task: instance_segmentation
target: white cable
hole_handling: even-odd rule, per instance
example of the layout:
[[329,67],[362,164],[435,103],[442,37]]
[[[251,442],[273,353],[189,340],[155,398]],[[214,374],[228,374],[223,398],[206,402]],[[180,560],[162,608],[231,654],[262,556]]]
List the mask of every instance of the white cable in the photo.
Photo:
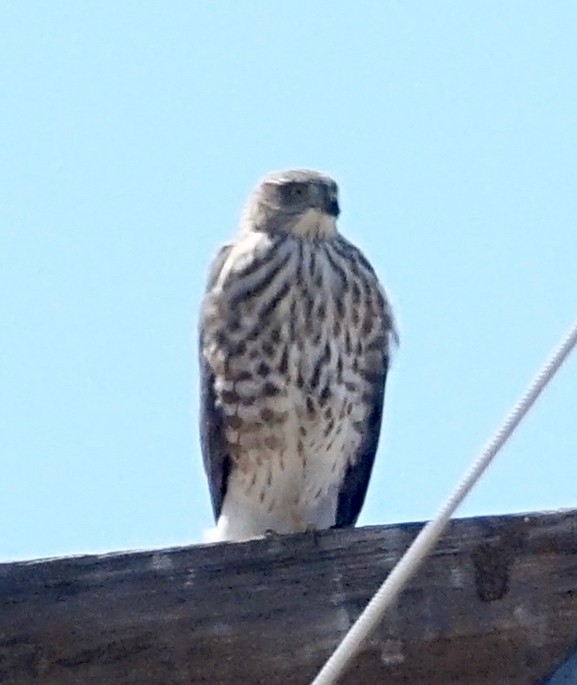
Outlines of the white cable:
[[577,320],[565,338],[554,352],[534,379],[520,400],[515,406],[494,436],[477,457],[461,482],[438,512],[436,516],[426,524],[375,594],[314,680],[311,685],[334,685],[343,674],[359,651],[363,643],[379,624],[385,612],[397,598],[409,580],[416,572],[442,534],[450,518],[517,427],[546,386],[553,377],[577,344]]

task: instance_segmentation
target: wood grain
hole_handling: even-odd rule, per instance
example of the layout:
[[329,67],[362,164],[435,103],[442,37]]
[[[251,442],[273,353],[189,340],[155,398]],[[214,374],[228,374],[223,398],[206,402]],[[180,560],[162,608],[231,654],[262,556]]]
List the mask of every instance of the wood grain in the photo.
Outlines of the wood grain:
[[[417,533],[422,524],[403,524],[268,538],[244,543],[192,546],[184,548],[0,564],[0,684],[5,685],[129,685],[252,684],[307,685]],[[449,530],[343,680],[346,685],[366,683],[446,685],[536,685],[542,683],[574,649],[577,642],[577,510],[549,513],[454,520]]]

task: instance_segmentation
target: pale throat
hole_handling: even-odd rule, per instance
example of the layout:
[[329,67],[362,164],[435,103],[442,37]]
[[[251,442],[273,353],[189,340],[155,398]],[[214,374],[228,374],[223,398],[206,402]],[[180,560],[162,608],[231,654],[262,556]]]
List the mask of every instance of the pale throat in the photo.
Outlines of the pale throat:
[[305,238],[331,238],[337,234],[336,221],[334,217],[319,209],[315,208],[309,208],[304,212],[294,224],[292,224],[290,232],[295,235]]

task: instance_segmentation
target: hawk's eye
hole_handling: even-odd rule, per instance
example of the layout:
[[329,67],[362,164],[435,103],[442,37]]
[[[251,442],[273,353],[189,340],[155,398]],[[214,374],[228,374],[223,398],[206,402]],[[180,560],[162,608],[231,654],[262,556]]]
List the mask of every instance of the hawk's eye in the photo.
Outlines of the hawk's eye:
[[308,195],[308,188],[307,184],[294,182],[286,184],[283,188],[283,194],[286,200],[291,201],[300,201],[306,199]]

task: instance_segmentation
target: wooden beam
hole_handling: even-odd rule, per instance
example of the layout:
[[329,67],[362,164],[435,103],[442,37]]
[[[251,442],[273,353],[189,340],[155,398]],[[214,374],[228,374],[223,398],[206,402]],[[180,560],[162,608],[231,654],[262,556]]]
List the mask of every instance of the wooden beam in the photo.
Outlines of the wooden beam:
[[[406,524],[267,538],[241,543],[0,564],[0,682],[4,685],[137,685],[244,684],[307,685],[420,529],[421,524]],[[555,671],[577,643],[577,510],[563,512],[456,520],[353,666],[343,681],[346,685],[366,683],[449,685],[537,685]]]

